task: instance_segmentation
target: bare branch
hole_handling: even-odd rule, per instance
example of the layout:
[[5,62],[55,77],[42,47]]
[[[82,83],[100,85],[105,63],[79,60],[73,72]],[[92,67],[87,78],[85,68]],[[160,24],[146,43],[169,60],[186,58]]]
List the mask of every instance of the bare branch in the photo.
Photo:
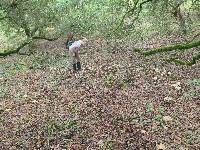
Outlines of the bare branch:
[[[116,30],[118,30],[120,26],[122,26],[123,23],[127,15],[130,15],[128,16],[132,15],[133,15],[133,14],[136,9],[139,2],[139,0],[137,0],[134,5],[133,8],[127,11],[122,18],[122,20],[121,20],[119,25]],[[143,5],[149,2],[154,1],[152,0],[145,0],[147,1],[143,1],[143,2],[139,4],[139,10],[135,19],[134,19],[132,24],[138,19],[139,15],[142,10]]]
[[135,3],[135,4],[132,9],[128,10],[124,15],[122,18],[122,20],[121,20],[119,25],[118,26],[116,30],[119,29],[119,28],[123,23],[128,13],[129,14],[131,12],[132,12],[131,16],[132,15],[137,6],[137,5],[139,1],[140,0],[137,0]]

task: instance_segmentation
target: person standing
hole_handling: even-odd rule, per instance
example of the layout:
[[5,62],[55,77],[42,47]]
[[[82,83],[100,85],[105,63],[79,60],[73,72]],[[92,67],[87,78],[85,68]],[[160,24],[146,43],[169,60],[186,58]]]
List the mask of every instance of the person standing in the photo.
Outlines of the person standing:
[[85,38],[84,38],[80,40],[75,41],[73,37],[73,33],[68,33],[67,38],[66,46],[69,51],[69,55],[72,63],[74,73],[75,72],[81,70],[81,65],[79,53],[81,47],[85,46],[88,40]]

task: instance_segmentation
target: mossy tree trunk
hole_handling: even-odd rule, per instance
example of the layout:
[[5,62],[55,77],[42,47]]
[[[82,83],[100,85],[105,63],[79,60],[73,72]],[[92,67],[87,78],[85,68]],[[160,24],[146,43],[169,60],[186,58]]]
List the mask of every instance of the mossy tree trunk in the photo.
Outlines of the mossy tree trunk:
[[197,60],[200,60],[200,53],[198,53],[198,54],[194,56],[189,60],[181,60],[177,58],[174,58],[166,59],[166,61],[171,62],[173,62],[180,65],[186,65],[190,66],[196,64]]
[[198,41],[193,41],[189,43],[182,43],[173,45],[163,46],[158,48],[150,49],[152,50],[143,51],[143,49],[135,49],[134,51],[141,53],[143,55],[148,56],[158,53],[171,51],[176,50],[184,50],[189,49],[191,48],[200,46],[200,40]]
[[[198,41],[194,41],[187,43],[183,43],[172,45],[164,46],[157,48],[152,49],[145,51],[143,49],[135,48],[134,51],[137,52],[138,52],[143,55],[146,56],[154,55],[155,54],[165,52],[176,50],[184,50],[200,46],[200,40]],[[176,64],[187,65],[191,65],[195,64],[197,60],[200,60],[200,53],[196,54],[198,55],[193,56],[191,60],[187,61],[181,60],[177,58],[163,59],[166,60],[169,62],[175,62]]]

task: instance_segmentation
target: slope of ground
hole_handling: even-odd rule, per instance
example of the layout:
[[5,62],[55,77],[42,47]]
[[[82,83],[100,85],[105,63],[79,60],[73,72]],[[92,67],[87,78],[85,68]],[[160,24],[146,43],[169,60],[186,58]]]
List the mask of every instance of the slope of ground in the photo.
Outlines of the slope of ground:
[[[14,56],[5,58],[0,60],[2,65],[7,64],[7,68],[1,68],[0,84],[1,88],[0,99],[0,117],[1,115],[0,130],[1,134],[0,145],[0,149],[75,149],[73,150],[96,149],[130,150],[139,149],[199,149],[200,139],[199,140],[200,128],[199,120],[200,112],[200,92],[199,85],[200,63],[194,65],[189,67],[185,66],[178,66],[159,61],[161,55],[157,55],[146,58],[134,53],[129,47],[115,49],[111,51],[107,45],[95,46],[90,44],[81,57],[83,66],[83,70],[78,73],[74,74],[68,69],[68,59],[64,48],[58,47],[63,44],[63,40],[52,43],[41,43],[40,49],[45,49],[45,51],[40,50],[35,56],[28,57],[24,56]],[[15,69],[17,65],[22,70],[14,72],[10,68]],[[19,64],[9,65],[13,62],[19,62]],[[196,51],[191,49],[191,53]]]

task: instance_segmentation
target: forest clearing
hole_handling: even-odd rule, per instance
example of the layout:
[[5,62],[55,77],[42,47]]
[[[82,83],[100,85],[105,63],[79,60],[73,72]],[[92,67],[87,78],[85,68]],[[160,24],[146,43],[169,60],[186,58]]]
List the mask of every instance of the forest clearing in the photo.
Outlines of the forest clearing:
[[[22,150],[26,149],[57,150],[200,150],[200,144],[200,41],[200,2],[193,0],[165,0],[161,1],[151,0],[103,0],[92,1],[88,0],[77,1],[73,0],[40,0],[1,0],[0,5],[0,138],[0,150]],[[73,72],[69,52],[65,44],[68,32],[73,32],[76,40],[87,37],[87,44],[80,49],[81,70]]]

